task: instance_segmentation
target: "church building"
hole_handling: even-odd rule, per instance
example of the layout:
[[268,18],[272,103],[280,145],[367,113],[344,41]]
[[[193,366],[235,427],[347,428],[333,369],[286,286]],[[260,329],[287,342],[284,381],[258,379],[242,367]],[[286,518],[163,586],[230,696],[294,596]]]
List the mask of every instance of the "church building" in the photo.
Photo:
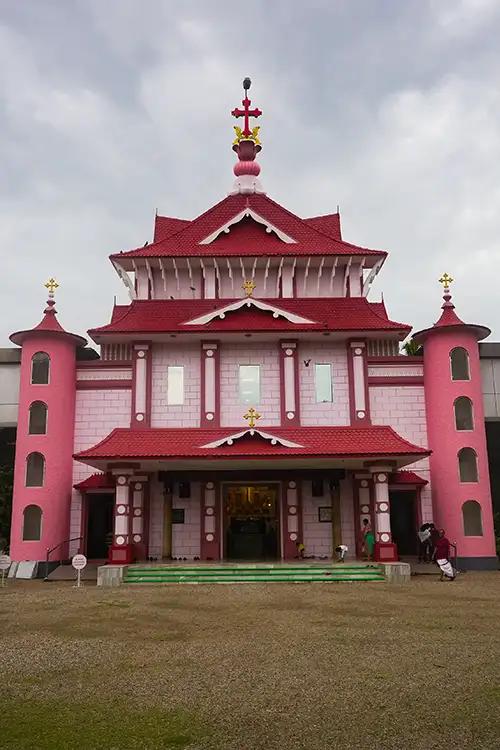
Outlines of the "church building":
[[242,106],[236,109],[234,183],[228,195],[193,220],[156,215],[152,241],[146,246],[112,254],[110,259],[130,298],[128,305],[115,305],[109,321],[87,333],[101,352],[92,359],[83,337],[67,332],[58,321],[54,298],[57,282],[48,281],[49,298],[40,324],[12,335],[10,340],[22,348],[10,555],[14,561],[45,561],[49,549],[57,560],[81,551],[90,559],[125,565],[135,561],[293,561],[301,552],[313,559],[330,559],[339,543],[348,546],[348,557],[361,556],[362,525],[367,520],[375,535],[375,558],[386,563],[416,553],[416,531],[423,522],[434,521],[456,546],[462,568],[497,567],[487,456],[478,342],[490,334],[486,327],[461,321],[454,309],[448,274],[443,275],[444,301],[436,323],[412,336],[422,353],[412,356],[399,353],[412,326],[392,319],[384,302],[369,301],[370,286],[388,258],[385,251],[358,246],[344,239],[339,213],[301,218],[266,195],[256,157],[262,149],[255,120],[263,113],[249,101],[249,79],[245,79]]

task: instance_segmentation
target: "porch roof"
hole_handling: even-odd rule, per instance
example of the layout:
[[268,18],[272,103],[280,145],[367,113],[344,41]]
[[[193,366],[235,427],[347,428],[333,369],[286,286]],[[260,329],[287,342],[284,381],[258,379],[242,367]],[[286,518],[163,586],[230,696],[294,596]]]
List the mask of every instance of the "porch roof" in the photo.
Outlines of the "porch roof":
[[347,460],[357,459],[356,463],[385,460],[394,462],[396,468],[409,464],[430,454],[427,449],[414,445],[400,436],[389,426],[352,427],[348,426],[325,427],[267,428],[257,428],[237,428],[199,429],[195,428],[137,429],[116,428],[98,444],[74,455],[75,459],[99,468],[104,468],[115,462],[157,462],[181,465],[194,459],[193,467],[206,468],[237,467],[238,462],[253,463],[258,459],[264,463],[272,460],[278,465],[286,463],[299,469],[299,462],[307,460],[312,468],[319,459],[324,467],[345,466]]

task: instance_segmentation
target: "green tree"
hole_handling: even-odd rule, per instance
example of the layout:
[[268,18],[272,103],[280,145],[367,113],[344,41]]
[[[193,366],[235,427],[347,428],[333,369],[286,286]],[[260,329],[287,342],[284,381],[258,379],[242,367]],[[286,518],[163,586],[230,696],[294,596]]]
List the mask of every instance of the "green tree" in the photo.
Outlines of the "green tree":
[[414,339],[410,339],[403,345],[403,349],[407,356],[423,356],[423,349],[422,345],[418,344]]

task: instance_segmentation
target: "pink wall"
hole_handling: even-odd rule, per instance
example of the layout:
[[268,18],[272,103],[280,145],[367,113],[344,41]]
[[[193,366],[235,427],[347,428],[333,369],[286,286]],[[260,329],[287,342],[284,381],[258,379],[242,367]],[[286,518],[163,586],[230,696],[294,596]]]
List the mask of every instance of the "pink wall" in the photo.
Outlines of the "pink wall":
[[[301,422],[302,426],[345,425],[350,424],[347,358],[345,344],[326,343],[322,344],[309,344],[300,342],[298,352],[300,392]],[[315,387],[315,363],[330,363],[332,367],[333,399],[332,403],[317,403]],[[304,360],[310,360],[309,366],[305,367]]]
[[191,482],[191,497],[185,499],[179,498],[175,492],[171,503],[173,508],[183,508],[185,512],[185,520],[184,524],[173,524],[172,529],[172,557],[185,557],[189,560],[200,556],[200,526],[201,522],[200,509],[200,482]]
[[[373,424],[383,424],[392,426],[397,433],[414,444],[425,448],[429,447],[427,432],[424,386],[383,386],[369,388],[371,416]],[[421,506],[420,511],[423,522],[434,520],[430,485],[426,485],[421,491]],[[405,467],[412,470],[430,482],[430,472],[429,459],[425,458]]]
[[[495,557],[492,512],[485,432],[482,387],[477,343],[473,334],[463,330],[450,333],[442,332],[430,334],[425,342],[424,371],[428,420],[429,443],[432,450],[431,465],[435,519],[438,525],[444,527],[450,539],[458,542],[458,553],[460,557]],[[462,505],[466,500],[476,500],[482,506],[483,537],[466,537],[463,532]],[[461,447],[471,447],[476,451],[478,459],[479,483],[460,483],[457,454]],[[472,400],[474,412],[474,430],[469,432],[455,430],[453,401],[460,396],[467,396]],[[469,352],[471,377],[470,381],[452,381],[450,369],[449,354],[455,346],[462,346]]]
[[[158,344],[153,345],[152,378],[152,404],[151,427],[200,427],[200,370],[201,352],[199,343],[178,345]],[[167,405],[167,366],[184,366],[184,405]]]
[[324,556],[331,557],[332,553],[332,524],[328,522],[318,522],[318,507],[331,506],[331,498],[326,480],[324,483],[324,491],[325,493],[323,497],[312,497],[312,483],[309,479],[302,482],[302,515],[304,543],[306,548],[306,555]]
[[[324,482],[324,497],[312,497],[312,482],[305,479],[302,483],[302,501],[303,505],[302,512],[304,543],[306,547],[306,555],[324,556],[333,557],[333,542],[332,523],[318,521],[318,511],[320,507],[331,506],[331,497],[327,481]],[[352,483],[351,477],[347,477],[340,485],[341,531],[341,542],[349,547],[348,557],[355,557],[353,506]]]
[[259,404],[251,404],[263,415],[258,424],[262,427],[279,425],[281,420],[280,401],[280,377],[278,344],[254,343],[232,345],[226,344],[221,344],[220,355],[221,404],[221,426],[243,427],[247,424],[243,417],[250,405],[240,403],[239,396],[239,365],[261,365],[261,399]]
[[[114,390],[85,390],[77,391],[76,396],[74,431],[74,443],[73,452],[78,452],[94,445],[105,437],[116,427],[130,427],[131,391],[126,389],[116,389]],[[70,537],[78,537],[81,533],[82,496],[80,492],[73,489],[71,504]],[[92,468],[79,462],[73,462],[73,475],[71,485],[76,484],[96,471]],[[76,553],[78,546],[78,541],[71,545],[71,552]]]
[[[16,448],[10,554],[13,560],[44,560],[47,548],[53,547],[68,538],[72,472],[73,426],[75,403],[75,346],[68,340],[49,336],[28,338],[23,345],[20,378],[19,413]],[[23,515],[24,508],[32,504],[38,505],[43,511],[40,541],[22,541]],[[25,487],[27,455],[35,451],[42,453],[45,458],[45,474],[43,487]],[[36,400],[44,401],[48,407],[47,435],[28,435],[29,405]],[[50,381],[48,385],[31,385],[31,361],[33,354],[40,351],[48,353],[51,359],[50,368]]]

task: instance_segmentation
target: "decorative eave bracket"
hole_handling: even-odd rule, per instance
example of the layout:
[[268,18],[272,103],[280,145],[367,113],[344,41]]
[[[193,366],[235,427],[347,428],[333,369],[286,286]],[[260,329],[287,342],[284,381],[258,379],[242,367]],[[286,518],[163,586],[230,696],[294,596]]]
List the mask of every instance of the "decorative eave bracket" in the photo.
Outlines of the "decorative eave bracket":
[[278,445],[289,448],[303,448],[304,446],[275,435],[253,428],[248,428],[236,433],[224,437],[199,447],[208,449],[211,448],[218,448],[224,445],[230,446],[236,441],[247,435],[253,436],[257,435],[263,439],[269,441],[273,446]]
[[227,313],[235,311],[244,307],[254,307],[260,310],[272,313],[273,318],[277,319],[281,317],[294,324],[315,324],[316,322],[273,306],[252,297],[247,297],[206,314],[185,322],[183,325],[205,325],[217,318],[224,319]]
[[296,241],[288,235],[270,223],[264,218],[258,214],[248,206],[240,212],[225,224],[203,239],[199,241],[199,244],[204,245],[209,244],[216,240],[219,235],[223,232],[227,234],[230,232],[230,227],[238,223],[243,219],[247,217],[250,217],[257,222],[265,226],[267,233],[275,233],[279,239],[288,244],[296,244]]

